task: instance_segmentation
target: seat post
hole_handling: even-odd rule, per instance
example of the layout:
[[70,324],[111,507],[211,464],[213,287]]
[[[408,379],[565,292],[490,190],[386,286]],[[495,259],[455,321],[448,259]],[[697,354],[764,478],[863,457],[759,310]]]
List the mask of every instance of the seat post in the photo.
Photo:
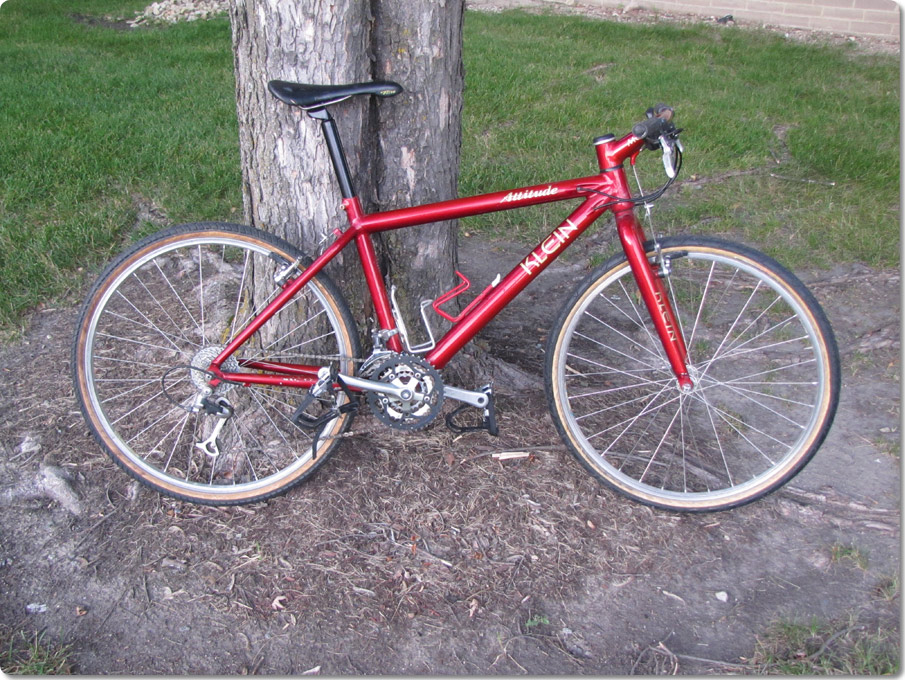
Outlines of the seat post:
[[347,162],[335,122],[326,108],[319,108],[306,111],[312,119],[321,121],[322,128],[332,162],[340,187],[343,199],[353,198],[355,194]]

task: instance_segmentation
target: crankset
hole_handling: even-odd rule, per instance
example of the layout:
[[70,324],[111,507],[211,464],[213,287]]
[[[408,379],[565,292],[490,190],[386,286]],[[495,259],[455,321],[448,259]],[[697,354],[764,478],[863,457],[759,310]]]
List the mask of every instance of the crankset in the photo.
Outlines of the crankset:
[[414,355],[402,354],[392,354],[374,366],[370,373],[374,381],[386,384],[394,389],[390,391],[367,391],[367,401],[377,419],[392,428],[403,430],[418,430],[425,427],[437,417],[443,402],[444,390],[442,379],[438,371],[424,360]]

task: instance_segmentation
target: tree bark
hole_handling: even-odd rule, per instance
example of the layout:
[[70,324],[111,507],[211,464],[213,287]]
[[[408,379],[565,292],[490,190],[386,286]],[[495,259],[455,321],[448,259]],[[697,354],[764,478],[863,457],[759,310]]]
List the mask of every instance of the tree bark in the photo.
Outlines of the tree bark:
[[[455,198],[457,194],[461,137],[462,94],[464,87],[464,72],[461,55],[464,2],[459,0],[381,0],[376,5],[375,53],[377,60],[375,74],[377,78],[395,79],[406,86],[406,92],[381,104],[377,115],[379,146],[376,195],[379,208],[383,210]],[[450,289],[455,280],[457,231],[456,222],[443,222],[413,229],[389,232],[384,235],[388,255],[384,261],[390,278],[399,288],[400,307],[405,302],[406,318],[415,319],[421,297],[435,298]],[[435,316],[438,326],[446,326]]]
[[[358,193],[366,210],[384,209],[455,197],[458,173],[463,79],[461,55],[463,0],[230,0],[245,214],[246,222],[282,236],[314,257],[337,227],[347,226],[338,188],[319,124],[297,108],[287,106],[271,96],[265,84],[272,79],[321,84],[338,84],[383,79],[397,80],[406,90],[402,95],[378,102],[375,98],[357,97],[332,107]],[[385,239],[391,251],[381,248],[383,262],[407,307],[417,309],[418,296],[434,297],[452,286],[455,264],[455,225],[442,224],[396,232]],[[329,273],[340,282],[358,319],[371,315],[355,249],[348,249]]]

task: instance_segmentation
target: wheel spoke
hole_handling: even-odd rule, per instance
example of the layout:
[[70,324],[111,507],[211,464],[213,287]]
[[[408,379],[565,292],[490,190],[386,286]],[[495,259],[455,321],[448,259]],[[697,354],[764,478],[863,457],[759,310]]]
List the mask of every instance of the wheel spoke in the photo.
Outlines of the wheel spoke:
[[[750,395],[755,395],[775,400],[794,405],[803,406],[810,409],[814,409],[814,404],[765,392],[739,387],[732,381],[723,382],[714,380],[711,376],[706,379],[712,384],[707,386],[708,388],[712,387],[724,387],[732,391],[755,401]],[[766,385],[776,385],[779,383],[760,383]]]
[[603,342],[588,336],[582,333],[576,333],[576,337],[590,341],[601,348],[618,355],[626,358],[649,369],[654,370],[658,369],[659,367],[641,360],[640,358],[631,355]]
[[659,360],[666,362],[666,358],[662,348],[662,343],[656,339],[648,324],[644,322],[644,317],[639,308],[634,302],[633,297],[626,288],[623,281],[620,278],[619,283],[622,290],[624,297],[628,302],[634,312],[634,316],[630,316],[605,296],[602,296],[608,301],[625,316],[636,325],[643,329],[647,335],[651,345],[657,352]]
[[760,287],[762,281],[758,280],[756,285],[729,328],[726,332],[717,349],[714,353],[713,357],[707,364],[699,379],[703,379],[713,362],[718,358],[723,347],[731,335],[735,327],[754,298],[757,291]]
[[159,381],[155,378],[150,379],[141,379],[137,380],[140,384],[134,386],[124,391],[108,397],[102,400],[101,403],[104,404],[121,399],[132,393],[142,389],[148,385]]
[[134,305],[129,298],[122,294],[121,291],[117,291],[118,296],[128,304],[145,322],[144,324],[136,320],[112,311],[108,312],[114,317],[150,330],[159,335],[177,351],[182,351],[176,340],[180,340],[184,342],[186,340],[181,335],[175,338],[161,329]]
[[[236,329],[236,323],[239,317],[241,305],[245,292],[245,285],[248,272],[248,268],[251,254],[250,251],[245,251],[241,278],[237,288],[235,308],[233,314],[229,332],[229,339],[235,337]],[[225,245],[222,254],[221,260],[225,262]]]
[[[571,377],[581,377],[607,375],[617,374],[627,376],[636,379],[640,378],[641,374],[650,372],[665,373],[664,369],[655,367],[648,367],[637,369],[623,370],[577,354],[570,352],[567,357],[588,363],[599,368],[607,369],[607,371],[591,373],[582,373],[577,371],[568,365],[567,369],[574,372]],[[648,383],[653,384],[657,381],[649,380]]]
[[650,394],[646,394],[630,400],[611,405],[576,417],[576,421],[578,421],[595,416],[608,411],[619,408],[624,408],[629,405],[641,401],[649,400],[654,397]]
[[715,413],[722,419],[740,436],[761,454],[771,465],[775,465],[776,461],[771,458],[752,442],[744,433],[744,432],[732,423],[736,423],[774,442],[781,447],[788,448],[789,444],[758,428],[746,422],[742,421],[739,417],[720,408],[712,405],[707,402],[702,393],[692,395],[701,401],[710,410]]
[[117,336],[104,333],[98,333],[96,337],[106,338],[115,342],[132,344],[146,347],[164,352],[168,354],[172,352],[172,349],[144,341],[122,336]]
[[[181,422],[179,433],[174,440],[173,445],[167,458],[166,463],[162,466],[162,471],[166,472],[169,468],[169,466],[182,438],[182,436],[185,427],[191,415],[188,412]],[[162,440],[157,444],[162,444],[164,440]],[[193,442],[189,442],[189,446],[191,446]],[[154,452],[152,448],[150,452]]]
[[678,416],[682,409],[682,395],[679,396],[679,406],[676,411],[653,452],[647,465],[639,478],[639,482],[644,483],[644,480],[658,454],[666,441]]
[[790,477],[812,454],[834,408],[833,377],[822,368],[837,352],[814,321],[824,316],[800,285],[765,256],[712,239],[697,238],[688,243],[669,237],[661,242],[663,255],[671,261],[665,283],[681,335],[687,344],[691,390],[682,391],[670,369],[656,353],[663,348],[652,338],[653,321],[635,305],[628,292],[635,284],[629,267],[620,262],[590,280],[573,295],[574,307],[563,315],[548,344],[560,354],[551,358],[554,414],[566,433],[565,443],[602,478],[630,496],[658,506],[677,509],[717,509],[736,506],[765,494]]
[[630,384],[601,390],[596,390],[592,392],[583,393],[570,396],[570,400],[575,400],[593,396],[598,396],[631,389],[652,385],[659,387],[662,387],[671,381],[665,380],[659,381],[645,381],[641,383]]
[[[153,301],[155,307],[161,311],[171,324],[175,332],[182,341],[196,347],[201,347],[198,343],[194,342],[186,336],[179,324],[172,316],[167,309],[165,305],[162,304],[158,298],[145,283],[139,274],[139,272],[135,272],[131,277],[137,282],[149,299]],[[119,295],[121,291],[117,291]]]
[[[188,307],[183,300],[158,262],[155,259],[154,265],[160,276],[188,316],[195,328],[200,330],[202,328],[195,319]],[[200,337],[204,337],[203,332]]]
[[[585,312],[586,315],[612,332],[628,341],[631,345],[636,347],[646,353],[651,355],[655,359],[661,360],[662,356],[653,351],[648,347],[620,331],[613,326],[589,312]],[[655,348],[660,343],[652,343]],[[611,304],[613,303],[608,300]]]
[[[77,393],[90,420],[112,456],[127,466],[140,480],[166,492],[205,503],[248,502],[275,494],[309,475],[314,469],[313,435],[296,424],[290,417],[306,392],[298,387],[245,386],[227,382],[209,384],[190,368],[211,360],[283,290],[273,283],[274,262],[292,262],[299,258],[264,233],[220,224],[214,229],[177,227],[123,255],[95,289],[92,309],[81,322],[77,350],[85,378]],[[347,325],[348,311],[319,274],[223,364],[224,372],[240,371],[239,361],[286,362],[311,353],[338,359],[358,357],[357,331]],[[317,463],[331,452],[354,413],[339,414],[318,447]],[[210,437],[219,421],[216,456],[201,452],[196,445]],[[206,414],[206,409],[222,400],[229,406],[228,422]],[[332,396],[326,395],[324,409],[332,408]]]
[[[701,316],[713,276],[716,263],[714,260],[711,264],[698,307],[692,329],[691,336],[686,344],[689,354],[689,361],[691,361],[691,353],[694,342],[695,335],[700,322]],[[672,289],[672,279],[670,276],[670,284]]]
[[605,456],[606,454],[638,420],[644,416],[657,412],[664,408],[678,399],[678,396],[668,401],[661,403],[655,408],[650,408],[653,403],[670,388],[664,387],[661,391],[654,395],[648,403],[644,406],[640,412],[633,416],[616,423],[588,437],[589,439],[598,437],[628,422],[628,424],[600,454]]
[[[149,431],[165,419],[177,412],[186,412],[185,405],[173,405],[171,409],[163,414],[141,430],[133,435],[130,439],[126,440],[126,444],[131,444],[140,438],[144,434]],[[150,447],[150,451],[153,451],[160,442],[158,444]]]

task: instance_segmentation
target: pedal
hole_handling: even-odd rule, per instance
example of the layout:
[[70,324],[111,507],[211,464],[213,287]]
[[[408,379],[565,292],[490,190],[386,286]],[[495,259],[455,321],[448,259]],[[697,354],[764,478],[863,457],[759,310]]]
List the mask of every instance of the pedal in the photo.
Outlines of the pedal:
[[[312,458],[316,457],[317,445],[324,428],[329,422],[342,415],[351,412],[357,412],[361,406],[359,400],[338,376],[335,368],[330,368],[329,385],[327,383],[326,374],[311,388],[290,418],[292,422],[302,429],[313,431],[312,448]],[[337,382],[349,400],[345,404],[329,409],[319,416],[312,416],[304,412],[316,401],[327,392],[334,393],[332,382]]]
[[291,421],[299,427],[308,430],[316,430],[334,418],[338,415],[338,409],[330,409],[318,417],[314,417],[304,413],[317,399],[315,395],[308,393],[297,408],[291,417]]
[[485,430],[492,436],[498,436],[498,428],[495,416],[495,411],[494,398],[492,390],[492,385],[488,384],[479,389],[487,398],[486,403],[482,410],[482,423],[479,425],[460,425],[454,422],[455,417],[466,409],[473,406],[468,403],[464,403],[446,416],[446,425],[452,431],[458,434],[474,431]]
[[333,391],[333,385],[336,379],[337,371],[335,367],[330,367],[322,367],[318,372],[318,380],[309,390],[305,397],[290,418],[293,423],[302,428],[314,430],[320,427],[335,416],[333,408],[317,418],[303,413],[322,396]]

